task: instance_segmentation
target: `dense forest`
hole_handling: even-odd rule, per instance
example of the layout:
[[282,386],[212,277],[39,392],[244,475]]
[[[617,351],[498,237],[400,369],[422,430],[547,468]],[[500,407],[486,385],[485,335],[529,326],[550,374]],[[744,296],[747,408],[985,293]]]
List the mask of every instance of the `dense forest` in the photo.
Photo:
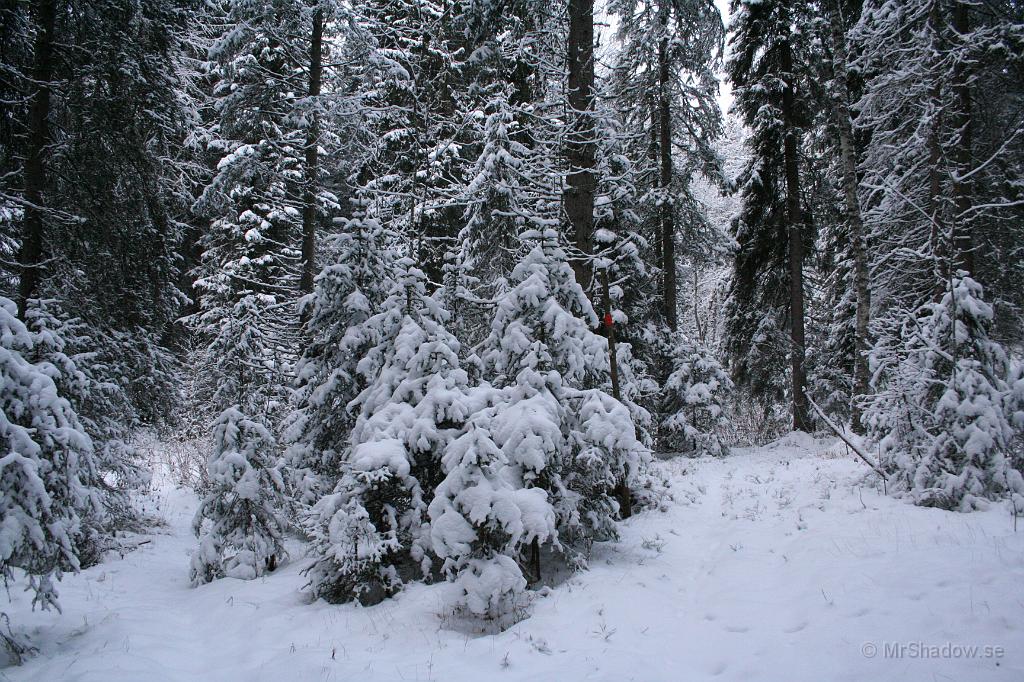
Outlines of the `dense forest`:
[[[95,564],[151,521],[137,502],[151,475],[144,444],[157,440],[175,451],[179,482],[199,492],[193,554],[180,567],[192,583],[266,576],[287,561],[303,561],[308,593],[329,602],[380,603],[416,582],[453,581],[464,614],[495,622],[516,612],[525,594],[586,566],[594,545],[616,538],[622,519],[656,505],[666,484],[652,463],[671,454],[720,457],[796,430],[840,437],[888,493],[922,506],[968,512],[1003,499],[1024,510],[1024,10],[1017,0],[733,0],[727,9],[707,0],[184,0],[3,0],[0,13],[0,572],[9,589],[28,586],[35,606],[59,609],[58,580]],[[13,658],[32,652],[15,619],[3,618],[0,631]],[[287,556],[296,537],[308,556]]]

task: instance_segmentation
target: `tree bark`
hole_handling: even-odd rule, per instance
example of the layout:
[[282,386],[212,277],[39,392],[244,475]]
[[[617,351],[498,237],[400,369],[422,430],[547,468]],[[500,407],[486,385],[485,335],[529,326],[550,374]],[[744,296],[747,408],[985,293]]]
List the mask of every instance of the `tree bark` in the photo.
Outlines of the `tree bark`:
[[795,121],[795,92],[792,53],[790,43],[785,39],[780,46],[780,59],[785,83],[783,91],[784,156],[790,275],[791,361],[793,429],[807,431],[809,427],[805,369],[805,340],[804,319],[802,219],[797,151],[797,131]]
[[869,349],[870,295],[866,238],[858,196],[858,185],[852,119],[849,102],[849,87],[847,65],[848,56],[844,36],[838,11],[832,11],[831,28],[834,57],[834,73],[836,92],[834,97],[843,173],[842,183],[850,232],[850,239],[854,265],[854,284],[856,295],[854,374],[851,424],[855,432],[863,434],[862,409],[858,398],[869,393],[870,374],[866,355]]
[[594,198],[596,188],[595,165],[594,94],[594,0],[569,0],[569,29],[567,45],[569,129],[566,139],[566,156],[569,167],[563,201],[578,253],[572,261],[578,283],[588,292],[592,289],[593,272],[589,259],[592,255]]
[[[660,149],[659,116],[658,98],[652,96],[650,104],[650,128],[649,151],[651,168],[650,185],[652,192],[656,195],[660,185]],[[660,214],[656,210],[651,235],[651,241],[654,251],[654,261],[659,264],[663,262],[662,245],[660,236],[661,226]]]
[[[319,161],[319,114],[314,108],[310,113],[310,119],[307,130],[304,153],[305,157],[302,228],[302,269],[300,285],[302,293],[312,293],[315,274],[315,263]],[[322,72],[322,49],[324,22],[324,16],[322,8],[317,8],[313,17],[309,56],[308,94],[312,106],[317,107],[316,99],[321,94]]]
[[[612,311],[607,266],[601,270],[601,279],[605,317],[604,322],[607,332],[609,355],[609,364],[612,392],[613,397],[617,400],[621,399],[617,365],[616,336]],[[615,493],[618,498],[620,506],[620,514],[622,518],[629,518],[632,514],[632,502],[627,471],[624,472],[616,485]]]
[[[962,60],[956,60],[954,68],[954,85],[956,100],[956,107],[952,122],[957,134],[957,140],[954,152],[954,159],[957,175],[961,177],[970,171],[972,152],[971,90],[968,71]],[[967,213],[972,205],[971,196],[971,183],[969,179],[956,179],[953,185],[954,203],[957,216],[954,220],[953,251],[952,256],[957,268],[974,273],[974,246],[973,233]],[[962,0],[953,7],[953,29],[958,34],[956,47],[964,46],[970,29],[969,4]]]
[[26,202],[24,214],[22,240],[18,255],[20,274],[18,298],[18,317],[24,321],[29,300],[38,295],[44,236],[44,192],[47,182],[46,154],[50,141],[49,120],[53,66],[53,52],[56,17],[56,0],[40,0],[37,4],[37,16],[38,28],[35,41],[32,92],[29,115],[29,133],[27,155],[24,174],[24,195]]
[[678,325],[677,314],[677,294],[675,248],[675,233],[673,201],[670,195],[673,170],[671,140],[671,117],[669,91],[668,24],[668,10],[663,6],[660,13],[662,32],[658,53],[659,69],[660,171],[661,204],[660,213],[662,253],[663,287],[662,295],[663,315],[670,330],[676,331]]
[[[942,180],[940,169],[942,154],[940,135],[943,117],[942,106],[942,82],[936,78],[930,90],[932,106],[935,110],[931,123],[927,142],[929,187],[928,192],[928,209],[931,213],[930,244],[934,260],[935,287],[933,293],[934,299],[938,301],[946,289],[949,276],[949,268],[946,227],[943,219],[942,204],[944,200],[942,196]],[[941,33],[941,18],[938,1],[932,7],[929,18],[929,29],[937,41]]]

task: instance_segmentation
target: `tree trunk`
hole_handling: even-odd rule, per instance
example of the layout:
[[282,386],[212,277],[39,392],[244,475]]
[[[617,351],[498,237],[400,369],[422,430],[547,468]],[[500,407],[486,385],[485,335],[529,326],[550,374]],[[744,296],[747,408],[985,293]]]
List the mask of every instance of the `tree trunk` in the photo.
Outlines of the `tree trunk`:
[[671,117],[669,91],[668,28],[668,17],[667,10],[662,8],[660,19],[663,33],[659,45],[658,57],[659,65],[660,173],[661,202],[660,213],[662,253],[663,287],[662,295],[663,315],[670,330],[677,331],[677,296],[675,250],[675,228],[673,216],[673,200],[670,195],[673,170],[671,139]]
[[27,154],[24,173],[24,196],[26,203],[23,222],[22,242],[19,249],[18,260],[21,269],[18,296],[18,317],[24,321],[29,300],[38,295],[44,236],[43,196],[47,181],[46,156],[49,143],[50,83],[53,73],[53,52],[56,15],[56,0],[40,0],[37,4],[38,28],[35,41],[32,92],[29,115],[29,133]]
[[842,183],[850,232],[850,239],[854,264],[854,284],[856,295],[855,348],[852,416],[851,420],[853,431],[863,434],[862,411],[858,398],[868,393],[870,376],[867,358],[869,348],[870,296],[866,237],[857,193],[858,189],[852,120],[849,103],[849,87],[847,67],[848,54],[838,11],[832,11],[831,28],[834,56],[834,73],[836,92],[834,97],[843,173]]
[[799,171],[797,153],[797,131],[795,123],[795,92],[791,46],[784,40],[780,46],[780,58],[785,82],[783,94],[784,156],[788,234],[790,281],[791,357],[793,429],[805,431],[809,430],[807,399],[805,393],[805,343],[804,320],[802,215],[800,205]]
[[[952,124],[958,136],[954,152],[955,170],[956,174],[961,177],[970,172],[972,148],[971,88],[969,82],[969,74],[963,60],[956,60],[954,68],[954,84],[956,99],[956,107]],[[953,185],[954,202],[957,216],[954,221],[953,250],[952,259],[957,268],[974,273],[973,242],[973,233],[967,213],[971,206],[971,183],[969,179],[957,179]],[[963,46],[970,29],[969,4],[961,0],[953,9],[953,28],[959,36],[956,45]]]
[[[302,271],[300,285],[302,293],[312,293],[315,274],[315,262],[319,160],[318,156],[319,138],[319,113],[314,109],[311,113],[305,143],[304,191],[303,196]],[[322,70],[322,47],[324,23],[323,10],[319,8],[314,12],[309,55],[309,68],[308,93],[311,106],[319,106],[316,100],[321,92]]]
[[[943,202],[941,168],[942,152],[940,134],[942,123],[942,82],[936,78],[930,90],[931,104],[935,111],[932,117],[927,144],[929,185],[928,196],[928,209],[931,214],[930,237],[930,245],[934,259],[934,268],[935,284],[933,292],[934,299],[938,301],[946,289],[949,276],[949,268],[946,227],[943,220],[942,207]],[[941,17],[938,3],[934,3],[929,18],[929,29],[937,41],[941,33]]]
[[[651,168],[650,187],[656,197],[660,184],[660,143],[658,98],[652,96],[650,104],[650,111],[649,152]],[[663,262],[662,244],[660,236],[661,226],[660,214],[656,211],[651,233],[651,241],[654,251],[654,261],[659,264]]]
[[[605,317],[604,322],[607,333],[609,356],[609,364],[612,392],[613,397],[617,400],[621,400],[617,363],[616,338],[611,302],[607,266],[601,270],[601,279]],[[622,518],[629,518],[632,514],[632,506],[631,491],[629,487],[628,472],[624,472],[616,485],[615,493],[618,498],[620,506],[620,514]]]
[[569,25],[567,57],[568,75],[568,97],[570,126],[566,139],[566,156],[569,167],[563,201],[578,252],[572,261],[578,283],[587,291],[591,291],[593,275],[589,259],[592,255],[594,198],[596,186],[595,174],[594,85],[594,0],[569,0]]

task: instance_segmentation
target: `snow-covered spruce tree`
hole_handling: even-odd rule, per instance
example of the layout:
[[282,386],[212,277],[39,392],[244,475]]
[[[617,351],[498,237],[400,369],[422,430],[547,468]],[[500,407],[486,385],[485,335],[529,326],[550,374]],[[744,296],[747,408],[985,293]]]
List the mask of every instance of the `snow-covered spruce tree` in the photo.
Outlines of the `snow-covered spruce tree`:
[[808,393],[825,412],[843,423],[851,417],[855,383],[854,379],[860,363],[866,363],[866,358],[858,358],[856,317],[857,303],[853,264],[847,254],[849,247],[845,226],[827,226],[819,236],[818,253],[821,274],[820,289],[808,302],[812,317],[825,321],[810,331],[810,345],[820,350],[808,358],[808,370],[816,379],[808,389]]
[[[518,561],[523,549],[535,540],[545,542],[555,537],[555,517],[544,490],[536,487],[528,488],[495,442],[490,430],[496,415],[504,406],[500,404],[477,411],[467,424],[464,433],[446,448],[443,463],[447,476],[438,487],[430,508],[432,549],[444,562],[443,568],[461,589],[460,605],[476,616],[499,620],[519,605],[527,584]],[[485,384],[481,390],[491,390]]]
[[[873,282],[885,311],[899,304],[908,313],[922,304],[937,300],[958,268],[983,282],[994,300],[1020,300],[1019,258],[1004,263],[996,256],[1004,247],[1009,225],[1020,224],[1021,188],[1006,180],[1020,175],[1022,144],[1017,123],[1021,115],[1020,83],[1005,67],[1018,62],[1022,47],[1020,13],[998,17],[974,3],[942,0],[909,0],[901,3],[867,0],[857,25],[850,31],[850,43],[858,56],[853,64],[865,79],[855,124],[866,135],[861,183],[865,217],[876,259],[885,263]],[[1007,97],[982,97],[991,92],[1007,93]]]
[[234,406],[223,411],[213,426],[214,450],[208,465],[211,488],[197,510],[193,523],[193,530],[200,539],[199,546],[192,556],[190,576],[194,586],[223,577],[253,579],[276,568],[277,564],[286,554],[283,546],[282,533],[285,525],[279,514],[284,487],[280,472],[273,466],[277,458],[276,440],[263,423],[249,419]]
[[99,378],[110,374],[110,367],[97,350],[89,350],[94,338],[81,320],[66,317],[55,300],[34,300],[26,312],[26,326],[32,336],[33,344],[29,360],[40,366],[44,362],[59,392],[69,403],[93,446],[93,469],[82,471],[82,482],[102,500],[103,514],[84,514],[81,531],[76,539],[76,551],[83,568],[98,563],[103,552],[111,546],[112,536],[116,531],[137,523],[137,515],[130,494],[147,480],[141,465],[139,452],[131,443],[132,433],[140,420],[130,398],[118,383]]
[[984,500],[1012,494],[1024,495],[1024,455],[1020,436],[1024,423],[1020,369],[987,334],[993,319],[992,307],[984,301],[982,287],[960,270],[939,302],[926,304],[905,318],[899,331],[881,336],[870,354],[876,394],[870,397],[865,414],[869,437],[878,444],[882,465],[891,475],[891,479],[918,504],[967,511],[983,506]]
[[470,412],[465,399],[469,379],[459,363],[460,344],[444,327],[449,314],[425,291],[425,275],[406,257],[396,263],[392,290],[377,312],[351,333],[364,335],[370,342],[356,368],[366,386],[350,404],[357,417],[351,436],[351,446],[342,465],[344,473],[334,491],[315,505],[308,524],[317,558],[309,570],[312,593],[331,601],[358,599],[363,603],[375,603],[399,590],[405,580],[429,575],[432,566],[426,509],[444,475],[441,459],[446,447],[458,434]]
[[[83,517],[102,519],[103,508],[96,494],[83,484],[83,480],[95,480],[96,473],[92,457],[92,445],[70,403],[61,396],[53,379],[58,370],[47,362],[29,362],[34,350],[34,336],[16,317],[16,304],[0,296],[0,436],[3,442],[3,455],[0,459],[0,574],[6,587],[15,579],[14,568],[25,572],[35,603],[44,609],[59,607],[55,582],[67,571],[78,571],[80,563],[76,550],[80,543]],[[15,659],[28,650],[28,645],[9,631],[0,635]]]
[[[645,448],[637,441],[629,410],[601,390],[609,372],[607,340],[592,332],[598,318],[571,269],[553,231],[541,233],[528,231],[523,238],[537,243],[512,273],[513,287],[498,300],[490,333],[479,352],[494,386],[504,391],[505,404],[492,423],[491,432],[513,470],[526,487],[542,487],[555,512],[558,535],[551,543],[571,562],[583,562],[591,542],[614,534],[613,520],[619,507],[610,492],[618,480],[631,481]],[[596,427],[588,422],[596,413],[615,426],[615,432],[598,437]],[[539,543],[534,541],[531,559],[535,580],[539,579]]]
[[355,198],[356,213],[353,218],[344,222],[339,233],[326,240],[330,261],[316,278],[313,293],[304,304],[308,313],[303,328],[304,351],[296,366],[298,387],[294,395],[295,408],[283,428],[293,494],[301,505],[311,504],[333,488],[341,476],[342,462],[357,415],[348,406],[366,386],[365,378],[358,370],[358,364],[374,341],[364,323],[379,310],[388,292],[392,264],[384,243],[385,235],[378,221],[364,217],[365,202]]
[[[680,264],[705,262],[726,248],[724,234],[710,225],[705,208],[694,196],[694,179],[721,185],[723,171],[712,144],[722,131],[722,118],[715,99],[719,87],[713,71],[720,66],[724,35],[720,13],[712,4],[698,0],[618,0],[609,7],[620,19],[618,35],[623,44],[609,85],[622,122],[622,130],[608,137],[620,140],[631,167],[628,173],[611,173],[620,187],[632,183],[635,200],[631,209],[638,216],[633,243],[642,264],[621,281],[628,318],[620,328],[622,340],[628,341],[646,373],[663,387],[671,373],[674,338],[686,321],[679,319],[679,311],[686,308],[679,290]],[[654,390],[645,405],[660,423],[670,415],[660,413],[665,404]],[[609,229],[621,233],[621,225]]]
[[400,591],[410,571],[404,569],[408,562],[407,552],[411,539],[407,521],[416,501],[421,498],[417,482],[410,474],[411,467],[403,444],[396,439],[384,439],[354,446],[347,455],[346,469],[334,492],[321,498],[313,508],[306,525],[313,544],[311,551],[317,558],[308,570],[312,594],[334,604],[356,600],[365,605],[372,605]]
[[[232,467],[225,469],[223,459],[256,458],[247,465],[260,474],[239,478],[247,485],[271,483],[263,472],[272,465],[278,449],[271,436],[282,416],[295,354],[301,259],[299,245],[302,233],[304,127],[290,118],[302,78],[297,77],[307,53],[304,7],[274,0],[226,0],[208,5],[210,24],[216,32],[209,46],[214,119],[208,131],[207,150],[215,159],[215,170],[192,209],[209,223],[199,238],[200,260],[194,271],[197,311],[187,319],[199,346],[194,365],[202,379],[198,407],[213,424],[214,446],[208,462],[210,478],[217,481],[210,495],[224,495],[224,500],[207,499],[203,509],[215,528],[227,528],[231,533],[214,530],[211,540],[204,540],[196,559],[207,568],[193,568],[194,579],[199,582],[228,573],[253,577],[264,569],[258,564],[277,554],[266,546],[268,521],[254,525],[252,538],[244,538],[245,526],[226,516],[237,508]],[[281,497],[270,487],[262,491],[244,490],[240,499],[277,502]],[[239,569],[227,565],[238,552],[243,553]]]
[[[4,292],[17,300],[22,320],[32,300],[59,300],[90,326],[95,351],[108,342],[125,344],[104,359],[110,370],[103,379],[119,383],[142,413],[152,400],[163,410],[166,393],[133,392],[132,384],[155,380],[161,368],[135,363],[139,346],[157,345],[179,314],[178,262],[184,225],[179,221],[188,208],[190,152],[186,143],[196,103],[188,83],[190,67],[184,57],[189,11],[178,0],[154,0],[119,6],[72,0],[3,8],[3,122],[0,126],[0,176],[20,180],[4,182],[0,194],[13,197],[19,213],[0,223],[5,240],[15,237],[17,257],[3,263]],[[20,271],[17,284],[6,278]]]
[[200,343],[198,364],[207,380],[209,393],[202,398],[214,415],[234,404],[250,416],[281,404],[296,347],[297,303],[299,297],[300,255],[304,129],[290,118],[300,86],[296,78],[306,51],[303,7],[274,0],[226,0],[210,6],[211,24],[220,28],[210,47],[214,116],[206,146],[214,158],[215,171],[193,207],[198,217],[211,221],[199,240],[200,261],[194,272],[198,311],[188,319]]
[[142,481],[136,450],[129,445],[140,426],[160,428],[172,420],[178,398],[176,366],[166,345],[183,299],[178,284],[183,224],[179,221],[189,205],[189,148],[185,142],[193,108],[183,56],[185,5],[172,0],[113,5],[71,1],[6,7],[1,11],[4,113],[0,125],[0,205],[17,207],[17,214],[0,209],[0,236],[6,256],[0,266],[0,294],[14,298],[34,343],[26,359],[46,371],[92,441],[94,468],[80,471],[81,484],[99,494],[102,513],[83,511],[74,550],[82,567],[95,563],[112,544],[115,531],[138,523],[138,516],[128,500],[128,487]]
[[[810,243],[808,215],[802,202],[800,155],[802,137],[810,123],[810,83],[816,76],[808,67],[820,58],[815,51],[821,47],[808,29],[814,11],[810,2],[785,0],[732,0],[732,53],[727,66],[736,97],[735,106],[752,132],[747,142],[753,156],[738,180],[744,208],[733,224],[738,247],[726,310],[725,348],[732,374],[742,387],[767,404],[779,404],[787,397],[792,406],[792,428],[808,429],[808,414],[805,396],[805,366],[803,252]],[[788,388],[785,381],[786,364],[790,364]]]
[[729,422],[725,409],[726,402],[731,399],[732,382],[720,364],[708,350],[684,338],[676,346],[671,358],[671,372],[662,389],[662,420],[659,431],[660,447],[666,451],[685,452],[698,456],[702,455],[723,456],[728,454],[728,448],[722,439]]
[[[642,332],[651,322],[660,323],[660,300],[657,294],[657,267],[651,267],[646,260],[650,243],[643,235],[642,204],[638,188],[640,166],[629,159],[628,136],[620,121],[620,114],[609,105],[598,105],[596,115],[598,144],[595,173],[597,177],[593,242],[597,280],[601,283],[599,296],[604,335],[609,332],[607,315],[611,315],[616,335],[616,351],[619,385],[619,398],[629,409],[640,440],[649,447],[653,442],[651,413],[659,386],[653,377],[657,359]],[[604,278],[608,279],[608,301],[604,300]],[[607,391],[613,391],[609,375],[603,387]]]
[[575,423],[571,433],[572,457],[566,464],[562,477],[565,487],[576,497],[574,511],[579,517],[579,526],[571,522],[561,528],[561,537],[569,550],[568,559],[582,566],[588,557],[592,541],[612,539],[618,536],[615,521],[620,511],[620,490],[632,496],[631,487],[640,481],[640,467],[649,450],[637,437],[637,428],[628,407],[601,388],[581,390],[570,403]]
[[467,57],[466,36],[461,34],[460,7],[433,0],[368,0],[352,8],[357,31],[351,38],[361,43],[363,70],[358,74],[363,106],[374,111],[368,118],[367,147],[353,175],[357,190],[372,200],[367,215],[403,238],[431,282],[442,281],[445,254],[451,251],[451,241],[459,230],[461,210],[456,197],[462,184],[467,156],[461,153],[465,93],[461,73],[462,61]]
[[511,89],[507,86],[496,90],[479,114],[484,119],[479,135],[480,152],[470,172],[462,198],[467,207],[463,216],[465,223],[457,237],[458,249],[453,262],[459,288],[461,295],[454,297],[460,303],[459,320],[463,327],[471,321],[476,328],[471,331],[477,333],[480,328],[486,330],[486,307],[478,304],[507,289],[507,278],[523,253],[524,247],[519,237],[524,224],[537,224],[535,189],[530,187],[529,176],[540,160],[530,148],[529,135],[521,126],[521,114],[509,100]]
[[811,26],[820,33],[825,58],[818,62],[819,80],[811,148],[807,154],[810,169],[808,208],[817,225],[816,257],[811,279],[818,275],[819,290],[812,290],[809,300],[810,319],[824,322],[811,326],[809,346],[817,350],[808,358],[809,372],[815,378],[807,391],[825,412],[841,422],[849,421],[852,429],[863,433],[858,396],[868,394],[870,374],[866,356],[870,343],[871,288],[868,247],[860,198],[857,168],[862,140],[854,135],[852,105],[859,97],[864,80],[850,69],[847,35],[849,26],[858,19],[863,2],[859,0],[837,0],[819,7],[824,19]]
[[624,47],[618,55],[613,87],[634,140],[634,158],[644,167],[644,208],[660,275],[661,320],[674,332],[678,325],[677,258],[676,251],[677,233],[686,234],[685,253],[703,253],[720,236],[708,230],[706,217],[693,198],[691,184],[696,171],[718,181],[722,173],[711,143],[722,133],[721,113],[715,99],[719,87],[714,72],[720,65],[725,33],[719,9],[704,0],[615,0],[609,7],[620,19],[618,35]]

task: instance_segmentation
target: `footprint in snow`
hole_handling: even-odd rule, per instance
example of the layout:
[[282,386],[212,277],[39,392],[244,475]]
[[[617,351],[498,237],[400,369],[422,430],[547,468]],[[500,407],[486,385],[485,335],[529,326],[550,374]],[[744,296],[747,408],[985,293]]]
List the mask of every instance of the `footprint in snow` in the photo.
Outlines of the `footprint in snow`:
[[719,662],[711,667],[709,671],[712,676],[716,676],[720,675],[725,672],[727,668],[727,664],[724,662]]

